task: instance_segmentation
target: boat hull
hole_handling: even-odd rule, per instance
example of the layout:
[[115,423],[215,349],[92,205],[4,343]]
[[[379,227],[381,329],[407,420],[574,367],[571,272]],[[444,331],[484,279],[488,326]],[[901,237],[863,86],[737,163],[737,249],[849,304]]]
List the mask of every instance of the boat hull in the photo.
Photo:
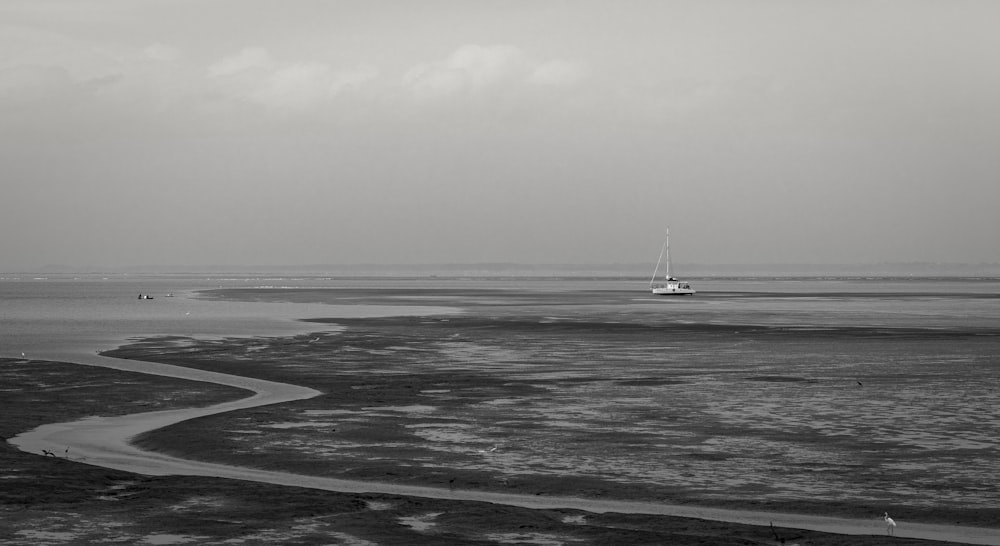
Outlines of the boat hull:
[[666,296],[673,295],[681,296],[688,295],[693,295],[697,292],[693,289],[673,288],[652,288],[651,291],[653,295],[662,295]]
[[669,282],[665,284],[655,284],[651,286],[651,293],[654,295],[693,295],[697,292],[689,286],[686,282]]

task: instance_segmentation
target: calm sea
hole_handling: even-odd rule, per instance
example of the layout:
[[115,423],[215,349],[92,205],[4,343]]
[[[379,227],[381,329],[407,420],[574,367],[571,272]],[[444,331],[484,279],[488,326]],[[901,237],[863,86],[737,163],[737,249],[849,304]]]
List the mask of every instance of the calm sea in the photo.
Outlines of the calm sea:
[[[21,353],[33,359],[58,359],[72,362],[89,361],[96,352],[113,348],[132,338],[161,335],[179,335],[199,337],[258,336],[281,336],[316,330],[318,326],[298,321],[303,318],[331,316],[360,316],[393,313],[394,307],[369,306],[364,309],[334,305],[269,302],[242,302],[198,299],[196,291],[222,288],[301,287],[340,287],[335,280],[319,278],[280,278],[239,276],[129,275],[44,276],[34,275],[8,275],[0,277],[0,357],[20,357]],[[153,296],[151,300],[140,300],[139,295]]]

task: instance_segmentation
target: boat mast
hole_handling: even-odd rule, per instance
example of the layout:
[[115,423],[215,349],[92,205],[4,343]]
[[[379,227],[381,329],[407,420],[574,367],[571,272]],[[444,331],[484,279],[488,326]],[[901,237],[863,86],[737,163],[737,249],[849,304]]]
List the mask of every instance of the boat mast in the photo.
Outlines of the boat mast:
[[667,268],[667,272],[666,276],[667,280],[673,279],[672,268],[670,257],[669,242],[669,228],[665,231],[667,231],[664,245],[665,253],[664,251],[666,262]]

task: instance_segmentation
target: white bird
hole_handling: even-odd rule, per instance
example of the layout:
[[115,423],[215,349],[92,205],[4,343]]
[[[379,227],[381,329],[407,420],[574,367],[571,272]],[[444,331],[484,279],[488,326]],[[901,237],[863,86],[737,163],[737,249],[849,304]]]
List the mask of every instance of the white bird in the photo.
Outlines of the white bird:
[[894,528],[896,525],[895,521],[890,517],[887,512],[884,515],[884,520],[887,525],[887,535],[894,535]]

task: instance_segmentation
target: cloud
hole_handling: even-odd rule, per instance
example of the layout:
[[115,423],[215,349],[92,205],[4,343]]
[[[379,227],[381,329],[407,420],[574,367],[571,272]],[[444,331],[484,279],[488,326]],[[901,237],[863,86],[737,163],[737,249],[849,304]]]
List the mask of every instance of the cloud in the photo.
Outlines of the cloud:
[[262,48],[247,48],[236,55],[222,59],[208,67],[209,80],[220,90],[231,97],[276,109],[299,110],[320,104],[332,99],[346,89],[359,87],[376,77],[379,73],[374,67],[366,65],[345,69],[337,69],[326,63],[315,61],[282,62],[275,60],[269,52]]
[[149,46],[144,50],[145,56],[149,59],[156,61],[170,62],[175,61],[180,58],[180,53],[178,49],[172,46],[158,43]]
[[584,63],[578,62],[559,60],[554,60],[537,65],[532,71],[528,79],[529,83],[540,85],[550,85],[554,86],[571,85],[578,83],[587,77],[589,72],[588,68]]
[[303,108],[334,97],[346,88],[359,86],[376,75],[375,69],[366,67],[345,71],[335,71],[328,65],[316,62],[299,62],[278,67],[259,82],[259,86],[250,96],[261,104],[274,107]]
[[266,49],[260,48],[246,48],[236,55],[225,58],[209,66],[208,71],[209,76],[214,77],[219,77],[232,76],[255,69],[266,69],[273,66],[274,62]]
[[199,93],[201,73],[188,70],[178,48],[165,43],[153,43],[138,47],[122,44],[90,41],[52,31],[16,28],[11,32],[0,31],[0,109],[16,103],[21,119],[48,130],[59,130],[72,124],[68,121],[55,127],[50,120],[59,115],[68,116],[77,121],[98,119],[110,115],[123,119],[133,116],[160,112],[165,106]]
[[468,44],[460,47],[444,59],[415,65],[406,72],[402,79],[403,86],[419,98],[448,97],[477,91],[501,85],[565,85],[577,83],[587,75],[586,66],[582,63],[559,60],[540,61],[530,58],[523,50],[511,45],[496,45],[486,46]]
[[462,74],[468,82],[476,86],[484,86],[494,84],[506,79],[515,78],[526,68],[527,62],[525,54],[518,48],[507,45],[497,45],[485,47],[476,45],[465,45],[456,50],[445,63],[445,70],[456,71]]

